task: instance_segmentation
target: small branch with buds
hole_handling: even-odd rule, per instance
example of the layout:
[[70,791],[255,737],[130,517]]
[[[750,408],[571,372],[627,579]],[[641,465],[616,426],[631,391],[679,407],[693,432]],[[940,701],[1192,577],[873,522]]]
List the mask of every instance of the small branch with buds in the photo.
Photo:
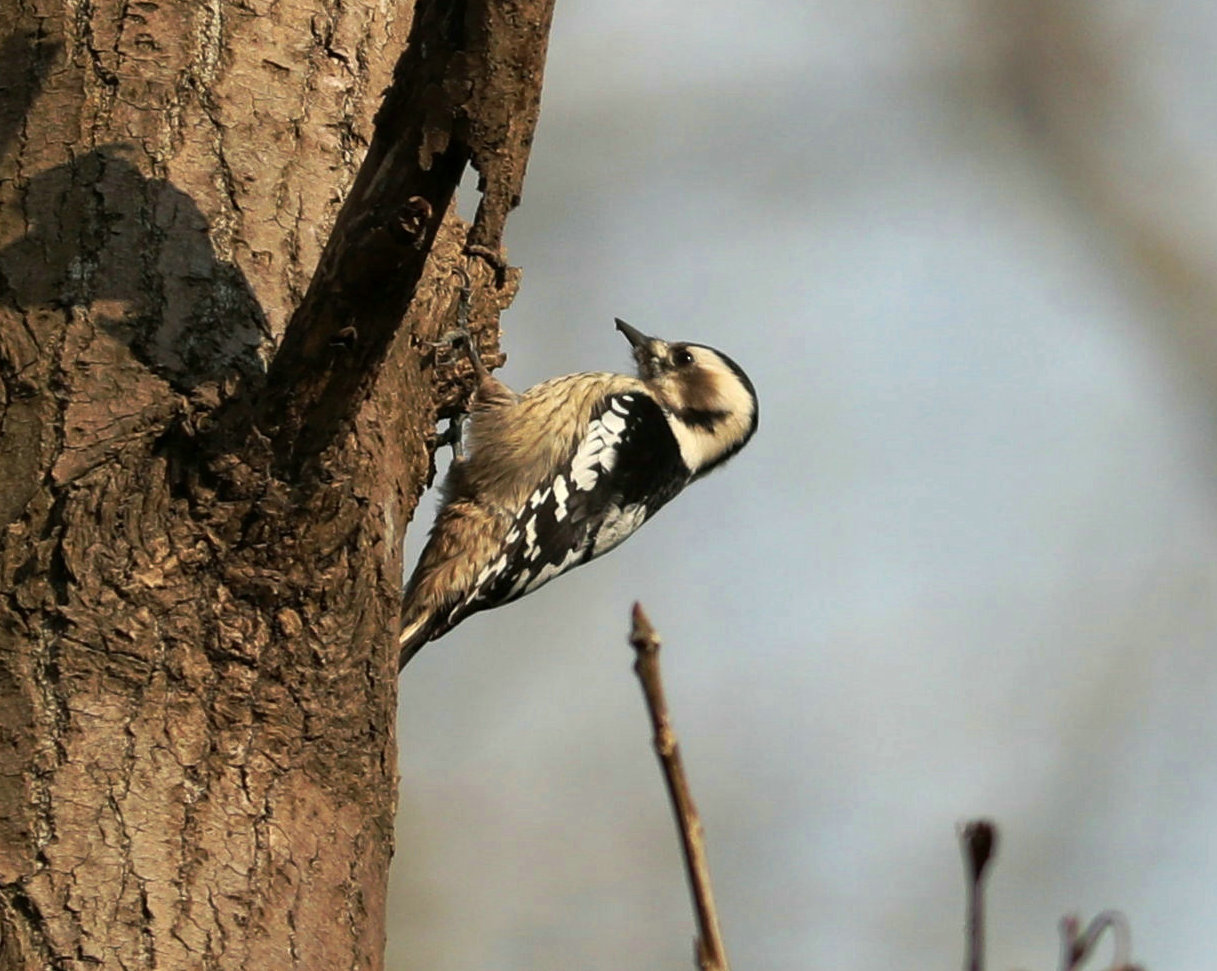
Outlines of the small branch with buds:
[[[987,868],[996,855],[998,832],[992,821],[980,819],[961,824],[958,828],[958,835],[964,859],[967,878],[967,935],[964,971],[983,971],[984,951],[984,884]],[[1143,971],[1139,967],[1130,963],[1131,935],[1127,919],[1118,911],[1105,911],[1094,918],[1083,931],[1079,917],[1068,916],[1061,920],[1062,951],[1061,971],[1078,971],[1094,950],[1105,931],[1110,930],[1115,943],[1115,953],[1108,971]]]
[[1062,944],[1061,971],[1077,971],[1091,955],[1105,931],[1110,930],[1114,943],[1114,952],[1110,971],[1141,971],[1138,967],[1130,963],[1131,933],[1127,918],[1119,911],[1109,910],[1098,914],[1082,931],[1080,919],[1075,915],[1067,916],[1060,921]]
[[653,744],[660,762],[678,826],[698,927],[698,938],[695,945],[697,963],[701,971],[729,971],[712,892],[708,862],[706,858],[703,827],[692,798],[675,735],[670,724],[658,658],[660,640],[640,604],[634,603],[630,641],[636,653],[634,669],[641,683],[653,730]]
[[[671,727],[659,663],[660,640],[640,604],[634,603],[630,641],[636,653],[634,668],[642,687],[653,730],[653,744],[663,772],[678,827],[698,928],[696,959],[700,971],[729,971],[714,902],[701,820],[694,805],[675,735]],[[960,824],[957,830],[967,878],[967,934],[964,971],[983,971],[985,946],[984,913],[986,876],[998,850],[998,829],[991,820],[979,819]],[[1083,928],[1076,915],[1061,920],[1062,952],[1061,971],[1078,971],[1092,955],[1105,932],[1110,931],[1115,944],[1113,960],[1107,971],[1143,971],[1130,962],[1130,932],[1127,920],[1118,911],[1104,911]]]
[[983,971],[984,955],[984,881],[988,865],[996,854],[997,842],[997,829],[990,820],[975,820],[961,825],[957,831],[964,858],[967,877],[967,932],[965,971]]

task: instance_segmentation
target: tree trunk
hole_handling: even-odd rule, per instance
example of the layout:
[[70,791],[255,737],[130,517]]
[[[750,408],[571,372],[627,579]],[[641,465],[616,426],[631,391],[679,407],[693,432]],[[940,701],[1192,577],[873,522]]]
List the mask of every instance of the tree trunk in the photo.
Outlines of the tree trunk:
[[[498,257],[504,219],[518,197],[536,116],[552,0],[346,4],[336,0],[17,0],[0,8],[0,796],[0,968],[380,968],[396,783],[394,724],[402,533],[432,467],[428,449],[436,418],[460,405],[463,371],[444,364],[426,342],[450,327],[457,265],[474,278],[473,330],[491,345],[517,276]],[[470,160],[481,173],[482,204],[471,228],[449,211],[455,187]]]

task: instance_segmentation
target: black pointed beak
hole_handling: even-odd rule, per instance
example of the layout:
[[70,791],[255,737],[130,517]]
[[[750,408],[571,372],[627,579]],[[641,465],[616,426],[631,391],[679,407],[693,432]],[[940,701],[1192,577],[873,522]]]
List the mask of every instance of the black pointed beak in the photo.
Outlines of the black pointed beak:
[[616,328],[624,335],[631,345],[636,350],[645,348],[653,339],[649,337],[619,318],[615,318]]

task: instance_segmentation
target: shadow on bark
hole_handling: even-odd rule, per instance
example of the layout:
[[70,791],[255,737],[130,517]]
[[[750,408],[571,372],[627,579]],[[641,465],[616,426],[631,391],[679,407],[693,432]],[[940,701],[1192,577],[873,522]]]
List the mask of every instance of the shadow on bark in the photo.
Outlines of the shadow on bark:
[[260,351],[270,345],[265,317],[241,270],[214,253],[207,222],[191,198],[164,179],[145,178],[123,155],[128,148],[115,144],[88,153],[71,162],[32,176],[21,196],[26,234],[0,251],[0,271],[4,285],[3,302],[18,312],[85,309],[95,323],[131,349],[136,358],[183,392],[202,382],[261,371]]
[[[112,143],[79,156],[70,162],[29,176],[19,172],[4,192],[3,205],[12,207],[25,231],[0,250],[0,306],[22,315],[44,311],[86,310],[90,319],[131,349],[138,360],[183,391],[237,373],[252,374],[263,370],[259,352],[270,345],[265,317],[240,268],[216,255],[209,226],[193,200],[166,180],[142,175],[132,160],[135,147]],[[26,120],[63,45],[22,30],[0,44],[0,159],[24,136]]]
[[45,38],[31,31],[17,31],[0,43],[0,158],[4,157],[11,144],[18,136],[24,124],[27,113],[41,90],[55,58],[62,51],[63,43]]

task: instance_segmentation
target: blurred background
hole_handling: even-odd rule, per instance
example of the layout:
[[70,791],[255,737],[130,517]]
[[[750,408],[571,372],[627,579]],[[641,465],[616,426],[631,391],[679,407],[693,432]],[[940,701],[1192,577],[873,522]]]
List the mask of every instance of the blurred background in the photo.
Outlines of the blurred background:
[[[619,550],[507,608],[475,617],[415,659],[401,682],[401,809],[390,908],[389,967],[432,971],[691,968],[694,929],[678,847],[626,641],[630,602],[641,598],[662,635],[669,700],[704,821],[728,951],[739,970],[958,968],[962,957],[963,881],[954,825],[981,813],[998,821],[1003,837],[990,885],[990,967],[1054,969],[1060,916],[1119,907],[1131,919],[1135,958],[1152,969],[1210,969],[1217,914],[1217,228],[1217,6],[1206,0],[621,0],[558,0],[540,125],[522,205],[508,225],[509,259],[524,268],[523,289],[504,322],[505,380],[519,389],[567,371],[628,367],[614,314],[651,333],[722,347],[751,374],[762,398],[760,434],[734,462],[687,492]],[[409,540],[412,564],[434,507],[423,504]]]

